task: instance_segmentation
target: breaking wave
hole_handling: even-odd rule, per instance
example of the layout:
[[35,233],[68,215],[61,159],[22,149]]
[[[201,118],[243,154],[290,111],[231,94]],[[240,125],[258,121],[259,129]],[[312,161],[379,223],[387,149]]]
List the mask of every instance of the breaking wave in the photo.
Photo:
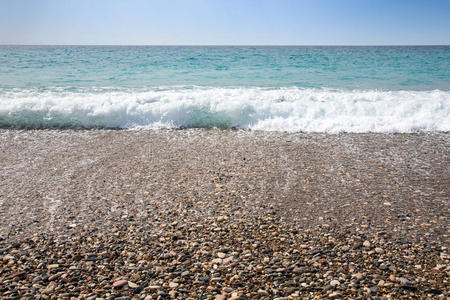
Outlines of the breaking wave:
[[168,128],[234,128],[273,131],[304,132],[393,132],[450,131],[450,91],[435,90],[429,91],[391,91],[284,88],[271,89],[265,88],[170,87],[142,90],[134,89],[92,88],[84,90],[80,89],[56,88],[46,90],[32,89],[0,90],[0,127],[5,128],[115,128],[122,129],[145,128],[157,129]]

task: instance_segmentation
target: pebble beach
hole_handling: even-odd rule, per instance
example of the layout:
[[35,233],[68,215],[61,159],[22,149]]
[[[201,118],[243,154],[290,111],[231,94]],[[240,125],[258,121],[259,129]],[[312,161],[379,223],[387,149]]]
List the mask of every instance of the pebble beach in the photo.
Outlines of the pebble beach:
[[178,130],[0,130],[0,299],[332,299],[447,299],[450,295],[449,233],[450,213],[450,135],[446,133],[390,134],[342,134],[294,133],[204,129]]

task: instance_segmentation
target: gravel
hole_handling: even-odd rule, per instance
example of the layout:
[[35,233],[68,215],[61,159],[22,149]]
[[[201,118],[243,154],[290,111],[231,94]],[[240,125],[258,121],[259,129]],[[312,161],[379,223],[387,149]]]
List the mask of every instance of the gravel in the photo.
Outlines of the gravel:
[[0,130],[0,295],[2,299],[30,298],[45,299],[99,299],[218,299],[379,298],[431,298],[446,299],[449,295],[450,266],[448,253],[450,137],[448,133],[394,134],[316,134],[194,129],[151,131]]

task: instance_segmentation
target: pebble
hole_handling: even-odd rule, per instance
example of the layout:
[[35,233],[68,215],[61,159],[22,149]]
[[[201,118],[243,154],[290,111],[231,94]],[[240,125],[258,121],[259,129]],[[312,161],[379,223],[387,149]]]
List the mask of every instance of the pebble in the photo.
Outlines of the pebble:
[[51,264],[46,267],[49,269],[49,270],[59,268],[59,264]]
[[230,256],[231,257],[224,258],[222,262],[224,264],[229,264],[233,261],[234,257]]
[[367,240],[363,242],[363,246],[367,248],[371,246],[371,245],[370,241]]
[[399,279],[400,285],[404,287],[412,287],[413,285],[409,279],[402,277],[400,278]]
[[129,282],[126,280],[120,280],[116,281],[113,283],[113,287],[117,288],[120,287],[121,287],[127,284]]
[[256,292],[260,295],[263,296],[268,296],[269,294],[266,290],[260,289]]
[[49,283],[45,289],[43,291],[44,294],[49,294],[53,292],[56,287],[57,286],[55,282],[50,282],[52,283]]
[[213,259],[211,262],[211,263],[216,264],[221,264],[223,260],[220,258],[215,258],[217,259]]
[[219,216],[217,219],[218,222],[221,222],[229,219],[228,218],[227,216]]
[[335,291],[333,292],[327,296],[331,297],[329,298],[339,298],[343,295],[339,292]]
[[227,299],[230,300],[237,300],[241,299],[241,295],[238,293],[233,293],[230,298]]
[[332,280],[330,283],[331,286],[335,287],[340,285],[340,282],[337,280]]

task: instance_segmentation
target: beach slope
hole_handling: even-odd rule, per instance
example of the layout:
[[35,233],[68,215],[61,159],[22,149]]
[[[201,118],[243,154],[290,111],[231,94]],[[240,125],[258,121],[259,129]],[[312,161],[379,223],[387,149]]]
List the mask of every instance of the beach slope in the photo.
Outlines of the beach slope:
[[446,133],[396,134],[316,134],[194,129],[190,130],[97,131],[53,130],[0,130],[0,296],[5,299],[18,297],[69,298],[123,297],[145,299],[162,297],[204,299],[239,299],[319,297],[340,298],[382,297],[427,298],[449,296],[449,257],[450,135]]

